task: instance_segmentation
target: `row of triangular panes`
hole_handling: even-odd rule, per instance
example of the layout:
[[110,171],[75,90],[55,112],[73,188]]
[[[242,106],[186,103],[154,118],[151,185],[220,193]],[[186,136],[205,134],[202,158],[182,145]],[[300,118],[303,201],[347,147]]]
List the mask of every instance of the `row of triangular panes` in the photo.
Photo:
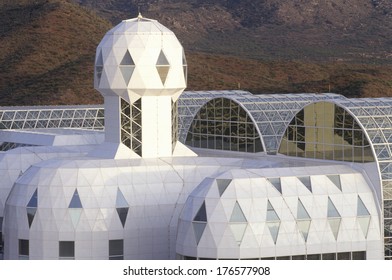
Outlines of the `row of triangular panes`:
[[[129,51],[127,50],[120,64],[120,70],[124,79],[125,83],[128,85],[130,81],[135,68],[135,64]],[[170,67],[170,65],[163,51],[161,50],[156,63],[156,68],[160,77],[162,84],[166,84],[165,83]],[[99,84],[102,74],[103,70],[103,64],[102,51],[98,57],[96,63],[96,73],[98,80]],[[186,66],[184,63],[184,74],[186,78]],[[184,56],[183,58],[183,64],[184,62]]]
[[[129,208],[129,205],[126,200],[120,189],[117,189],[116,202],[115,206],[120,220],[124,228]],[[30,228],[33,221],[37,210],[38,204],[38,190],[35,190],[26,207],[28,222]],[[77,209],[82,209],[83,207],[77,190],[76,188],[69,204],[68,208],[76,210]],[[72,222],[73,221],[75,225],[79,219],[81,212],[79,211],[75,211],[71,213]]]
[[[237,200],[234,206],[230,219],[230,226],[237,242],[240,246],[247,226],[247,220]],[[311,218],[309,214],[300,199],[298,199],[297,210],[297,226],[305,241],[307,241],[311,222]],[[281,221],[275,210],[268,199],[267,206],[267,213],[266,220],[271,236],[276,244]],[[328,198],[328,211],[327,215],[329,224],[336,240],[337,240],[341,222],[341,216],[330,198]],[[207,223],[207,216],[205,202],[202,205],[199,209],[193,220],[193,225],[198,244]],[[358,195],[357,210],[358,222],[366,238],[370,223],[370,214],[360,197]]]

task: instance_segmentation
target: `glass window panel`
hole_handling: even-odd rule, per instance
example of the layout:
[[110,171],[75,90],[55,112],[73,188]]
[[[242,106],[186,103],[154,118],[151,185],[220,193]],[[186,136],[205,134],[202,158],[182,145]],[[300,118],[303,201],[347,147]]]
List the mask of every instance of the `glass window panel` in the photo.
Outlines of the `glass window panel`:
[[360,251],[356,252],[352,252],[352,259],[355,260],[366,260],[366,251]]
[[120,189],[118,187],[117,191],[116,202],[116,208],[127,207],[129,207],[129,205]]
[[[287,141],[283,141],[279,149],[279,153],[292,156],[336,160],[354,162],[367,162],[374,161],[371,151],[367,148],[368,144],[365,135],[360,127],[352,116],[342,108],[331,103],[322,101],[317,103],[309,105],[299,112],[297,114],[291,122],[285,133]],[[299,152],[298,149],[302,149],[305,153]]]
[[163,51],[161,49],[161,51],[158,58],[156,65],[165,65],[165,66],[169,65],[169,63]]
[[230,220],[230,222],[242,222],[246,223],[247,221],[247,220],[238,202],[239,201],[237,201],[234,206]]
[[305,260],[305,255],[295,255],[297,256],[292,256],[292,260]]
[[276,260],[290,260],[291,259],[290,256],[279,256],[281,257],[276,257]]
[[36,213],[37,212],[37,208],[34,207],[32,208],[27,207],[26,209],[28,221],[29,227],[31,227],[33,221]]
[[29,240],[21,239],[17,240],[19,241],[19,256],[29,256]]
[[127,50],[120,64],[122,66],[126,65],[127,66],[135,66],[135,64],[128,50]]
[[363,202],[361,198],[359,197],[361,196],[358,196],[357,205],[357,216],[370,216],[370,214]]
[[205,202],[202,203],[204,204],[202,204],[194,218],[194,221],[207,222],[207,218]]
[[309,176],[305,176],[307,177],[297,177],[305,187],[309,189],[309,191],[313,191],[312,190],[311,180]]
[[311,255],[307,255],[307,260],[321,260],[321,255],[319,254],[309,254]]
[[267,222],[267,226],[268,226],[270,232],[275,244],[276,244],[279,232],[280,224],[280,222]]
[[339,252],[341,253],[337,253],[337,259],[340,260],[350,260],[351,258],[351,253],[349,252]]
[[74,192],[74,193],[69,205],[69,208],[83,208],[82,205],[77,189]]
[[62,258],[67,258],[71,259],[75,257],[75,245],[74,241],[59,241],[59,257]]
[[203,233],[204,233],[205,228],[207,224],[208,223],[202,222],[192,222],[192,223],[197,245],[199,243]]
[[325,253],[327,254],[322,254],[322,260],[336,260],[336,253]]
[[[206,103],[199,111],[196,115],[187,134],[187,143],[193,146],[199,144],[191,140],[194,138],[195,133],[201,133],[206,142],[201,144],[202,148],[249,152],[258,152],[263,151],[261,141],[258,132],[253,123],[248,123],[247,120],[249,117],[244,109],[235,102],[224,98],[215,98]],[[225,138],[217,137],[215,136],[226,136]]]
[[120,67],[120,69],[121,72],[123,77],[126,84],[127,86],[129,83],[131,78],[134,71],[134,67],[132,66],[124,66]]
[[298,199],[297,214],[297,219],[306,219],[304,220],[310,219],[310,217],[307,211],[303,205],[300,199]]
[[281,179],[279,178],[269,178],[267,179],[281,194],[282,192],[281,183]]
[[268,200],[267,207],[267,213],[266,220],[269,221],[280,221],[280,220],[276,212],[270,202]]
[[36,189],[31,198],[28,204],[27,203],[27,207],[37,207],[38,201],[38,193],[37,195],[38,190]]
[[216,179],[216,181],[217,183],[220,196],[222,196],[222,195],[227,188],[229,184],[230,184],[232,180],[230,179]]
[[109,240],[109,259],[112,260],[119,260],[123,259],[124,251],[124,242],[122,239],[118,239],[116,240]]
[[330,198],[328,198],[328,218],[332,218],[341,217],[335,206]]
[[327,175],[328,179],[337,187],[338,187],[339,190],[342,190],[341,184],[340,175]]
[[124,207],[122,208],[116,208],[116,210],[118,214],[118,215],[123,227],[124,227],[126,222],[127,216],[129,209],[129,207]]

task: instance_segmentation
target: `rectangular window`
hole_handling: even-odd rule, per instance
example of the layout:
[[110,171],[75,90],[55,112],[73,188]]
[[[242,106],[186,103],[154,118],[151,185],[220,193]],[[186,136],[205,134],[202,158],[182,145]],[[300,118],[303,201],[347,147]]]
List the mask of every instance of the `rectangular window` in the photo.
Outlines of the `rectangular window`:
[[62,259],[74,259],[75,257],[75,245],[74,241],[59,241],[59,258]]
[[319,254],[309,254],[311,255],[307,255],[307,260],[319,260],[321,259],[321,255]]
[[337,253],[337,259],[340,260],[350,260],[351,258],[351,253],[349,252],[344,252],[340,253]]
[[291,259],[290,256],[279,256],[281,257],[276,257],[276,260],[290,260]]
[[322,260],[336,260],[336,253],[325,253],[327,254],[322,254]]
[[305,255],[295,255],[297,256],[292,256],[292,260],[305,260]]
[[109,260],[123,260],[124,258],[124,252],[123,248],[124,248],[122,239],[117,239],[119,240],[109,240]]
[[19,259],[29,259],[29,240],[21,239],[19,239]]
[[366,260],[366,251],[360,251],[356,252],[352,252],[352,259],[355,260]]

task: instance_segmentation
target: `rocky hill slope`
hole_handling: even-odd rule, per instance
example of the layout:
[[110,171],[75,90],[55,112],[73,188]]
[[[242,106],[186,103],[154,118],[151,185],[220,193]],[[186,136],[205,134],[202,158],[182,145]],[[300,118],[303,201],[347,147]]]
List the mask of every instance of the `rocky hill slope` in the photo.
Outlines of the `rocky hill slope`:
[[185,48],[189,66],[188,90],[243,88],[256,93],[289,92],[320,92],[331,91],[352,96],[392,96],[392,42],[390,38],[391,30],[391,2],[384,0],[332,0],[322,5],[313,0],[267,0],[263,1],[205,0],[147,0],[143,1],[129,0],[3,0],[0,4],[0,44],[2,48],[0,55],[0,105],[60,104],[93,103],[103,102],[100,96],[93,88],[93,67],[96,46],[107,31],[122,19],[134,17],[140,8],[144,16],[157,19],[175,32]]

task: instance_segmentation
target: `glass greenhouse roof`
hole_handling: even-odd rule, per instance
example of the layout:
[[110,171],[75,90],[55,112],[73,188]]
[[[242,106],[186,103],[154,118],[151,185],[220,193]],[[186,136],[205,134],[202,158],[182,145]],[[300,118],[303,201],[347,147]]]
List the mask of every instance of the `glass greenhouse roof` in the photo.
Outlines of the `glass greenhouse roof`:
[[324,100],[347,99],[340,95],[330,93],[318,94],[272,94],[254,95],[249,92],[240,90],[232,90],[230,91],[187,91],[182,94],[179,99],[178,109],[179,117],[179,141],[184,143],[192,121],[201,107],[209,101],[213,99],[222,97],[234,100],[244,108],[255,122],[263,139],[266,151],[273,153],[277,151],[281,138],[287,126],[296,113],[306,105],[315,101]]

